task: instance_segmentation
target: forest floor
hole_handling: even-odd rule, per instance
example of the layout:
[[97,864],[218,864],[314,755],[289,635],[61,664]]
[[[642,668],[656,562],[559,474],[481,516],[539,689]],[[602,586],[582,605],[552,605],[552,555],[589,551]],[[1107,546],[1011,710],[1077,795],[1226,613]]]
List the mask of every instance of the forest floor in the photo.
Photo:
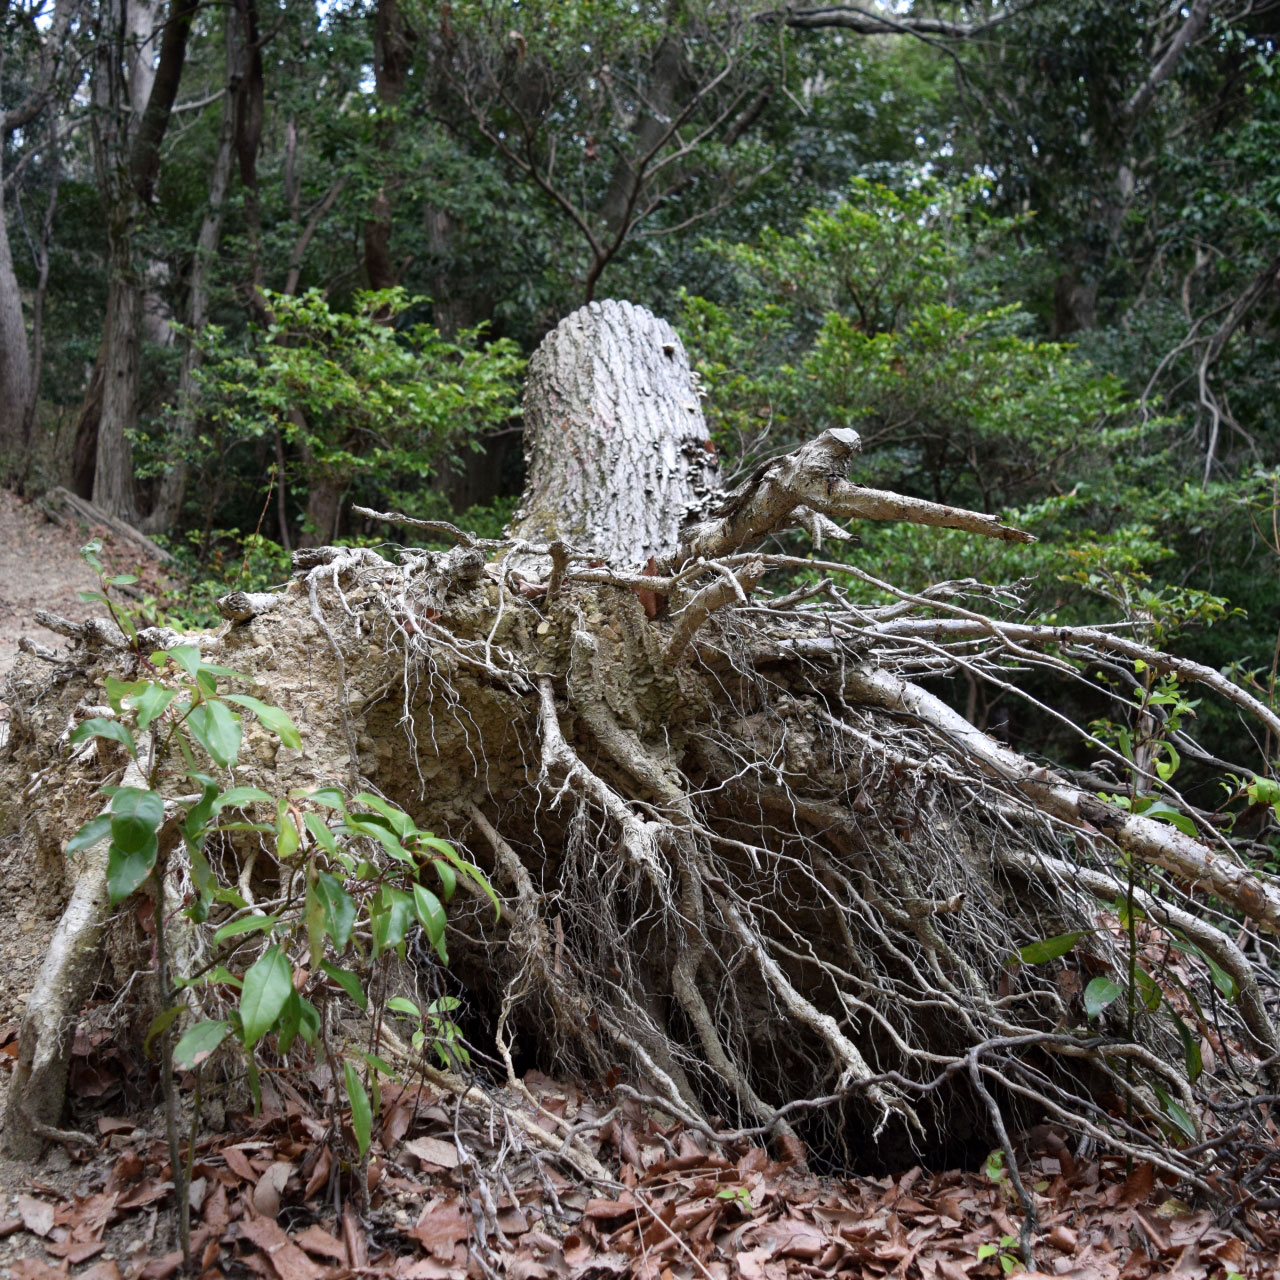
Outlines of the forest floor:
[[[479,1078],[495,1105],[476,1105],[422,1080],[384,1084],[373,1122],[367,1213],[350,1197],[350,1136],[333,1127],[334,1084],[324,1064],[291,1074],[263,1074],[263,1109],[255,1117],[209,1079],[191,1186],[193,1250],[202,1279],[345,1280],[361,1277],[509,1280],[789,1280],[793,1277],[901,1277],[905,1280],[984,1280],[1016,1271],[1021,1208],[999,1164],[971,1171],[910,1168],[892,1177],[837,1179],[817,1176],[751,1142],[716,1143],[632,1105],[617,1107],[599,1089],[530,1072],[524,1081],[538,1108]],[[32,1167],[0,1159],[0,1275],[17,1280],[162,1280],[181,1271],[173,1213],[173,1182],[157,1094],[158,1070],[133,1037],[112,1031],[110,1007],[91,1009],[76,1036],[70,1087],[71,1122],[94,1139],[85,1150],[51,1149]],[[1040,1220],[1034,1239],[1038,1275],[1124,1280],[1173,1275],[1219,1280],[1280,1280],[1280,1217],[1249,1210],[1219,1216],[1145,1163],[1127,1171],[1122,1160],[1078,1148],[1070,1136],[1042,1125],[1020,1141],[1020,1163]],[[78,553],[91,530],[54,526],[39,511],[0,491],[0,682],[12,664],[21,634],[53,647],[65,642],[31,623],[38,606],[79,620],[90,610],[75,594],[98,584]],[[62,906],[16,832],[0,842],[0,1095],[15,1064],[20,1016]],[[581,1154],[607,1174],[593,1183],[556,1152],[570,1129]],[[179,1082],[189,1111],[193,1077]],[[6,795],[1,805],[10,815],[20,801]]]
[[0,681],[5,677],[18,653],[18,639],[24,635],[49,647],[64,643],[63,639],[33,623],[34,610],[41,607],[78,621],[87,616],[93,607],[79,600],[76,592],[98,588],[97,576],[78,553],[87,539],[76,529],[55,525],[34,505],[24,503],[7,490],[0,490]]

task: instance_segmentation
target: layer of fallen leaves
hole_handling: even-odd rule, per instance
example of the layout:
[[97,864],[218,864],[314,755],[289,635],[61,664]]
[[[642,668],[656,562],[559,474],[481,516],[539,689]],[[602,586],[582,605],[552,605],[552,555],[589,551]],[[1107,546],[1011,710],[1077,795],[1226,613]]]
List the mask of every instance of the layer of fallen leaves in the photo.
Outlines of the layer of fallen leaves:
[[[194,1271],[205,1280],[251,1275],[274,1280],[344,1280],[348,1277],[544,1280],[789,1280],[793,1277],[900,1277],[910,1280],[998,1277],[1022,1269],[1018,1246],[1023,1214],[1002,1171],[926,1173],[916,1167],[895,1177],[836,1180],[814,1176],[798,1158],[778,1159],[760,1145],[722,1146],[633,1106],[618,1107],[577,1087],[532,1073],[525,1081],[537,1105],[503,1096],[486,1109],[427,1086],[383,1086],[372,1154],[365,1169],[367,1211],[353,1192],[352,1138],[292,1089],[268,1089],[265,1111],[198,1145],[190,1190]],[[1134,1280],[1163,1276],[1280,1278],[1280,1223],[1274,1215],[1240,1212],[1228,1223],[1178,1198],[1150,1165],[1074,1157],[1062,1136],[1044,1127],[1024,1136],[1023,1177],[1033,1190],[1039,1221],[1033,1240],[1038,1275]],[[161,1280],[182,1270],[173,1227],[173,1181],[163,1140],[104,1116],[98,1179],[68,1197],[35,1177],[0,1209],[0,1236],[27,1231],[44,1249],[13,1264],[13,1280],[75,1275],[95,1280]],[[573,1151],[599,1160],[612,1180],[593,1183],[572,1167]]]

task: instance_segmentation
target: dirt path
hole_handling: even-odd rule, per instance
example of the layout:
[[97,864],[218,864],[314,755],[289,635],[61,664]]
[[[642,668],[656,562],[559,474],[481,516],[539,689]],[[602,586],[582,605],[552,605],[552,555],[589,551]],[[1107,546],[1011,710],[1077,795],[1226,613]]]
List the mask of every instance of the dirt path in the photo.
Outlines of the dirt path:
[[88,615],[94,607],[77,599],[77,591],[97,588],[97,576],[81,558],[78,551],[87,539],[74,529],[62,528],[49,521],[37,507],[24,504],[8,491],[0,490],[0,681],[9,672],[18,652],[18,638],[23,635],[51,647],[66,643],[62,638],[36,625],[32,619],[36,608],[45,608],[79,621]]

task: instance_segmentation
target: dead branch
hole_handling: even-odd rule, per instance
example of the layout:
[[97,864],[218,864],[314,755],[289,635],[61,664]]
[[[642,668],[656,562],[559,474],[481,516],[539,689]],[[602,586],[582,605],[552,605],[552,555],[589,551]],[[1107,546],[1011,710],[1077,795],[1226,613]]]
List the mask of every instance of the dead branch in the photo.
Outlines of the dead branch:
[[733,553],[783,529],[804,524],[805,508],[830,519],[864,519],[898,521],[956,529],[1011,541],[1034,542],[1033,536],[1005,524],[998,517],[859,486],[844,478],[851,456],[861,447],[858,433],[850,429],[832,429],[793,452],[763,464],[745,483],[728,495],[712,519],[685,528],[678,557],[681,562],[700,557],[715,559]]
[[1042,810],[1089,830],[1102,831],[1128,852],[1193,884],[1204,886],[1271,932],[1280,933],[1280,889],[1170,826],[1125,811],[1064,783],[1057,775],[1002,746],[975,727],[933,695],[887,672],[860,666],[846,669],[846,691],[857,700],[912,717],[992,776],[1005,780]]

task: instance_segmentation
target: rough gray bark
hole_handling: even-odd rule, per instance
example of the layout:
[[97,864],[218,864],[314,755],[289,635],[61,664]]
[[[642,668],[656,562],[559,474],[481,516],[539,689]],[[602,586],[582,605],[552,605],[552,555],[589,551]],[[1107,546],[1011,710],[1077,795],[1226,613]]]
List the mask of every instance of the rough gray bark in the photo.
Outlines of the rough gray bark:
[[211,175],[208,201],[197,238],[188,283],[187,327],[177,393],[177,415],[170,452],[172,468],[161,478],[151,512],[142,525],[147,533],[165,532],[172,527],[181,510],[188,474],[188,445],[194,434],[198,401],[198,373],[203,359],[197,338],[208,319],[208,275],[219,243],[232,166],[234,134],[234,104],[236,89],[241,77],[245,46],[238,9],[228,6],[225,19],[227,82],[218,146]]
[[[138,518],[129,432],[136,424],[140,387],[140,354],[146,278],[136,257],[135,236],[139,219],[152,198],[160,166],[160,152],[185,62],[187,41],[199,0],[170,0],[158,43],[153,35],[159,8],[124,0],[111,0],[102,6],[100,36],[95,49],[93,139],[94,164],[100,189],[104,195],[109,244],[109,284],[102,352],[104,374],[92,494],[93,502],[133,524]],[[150,25],[151,35],[140,48],[135,46],[139,30]]]
[[26,406],[30,396],[30,356],[20,291],[13,267],[4,208],[3,172],[0,168],[0,456],[0,464],[7,472],[19,468]]
[[702,513],[718,487],[719,468],[682,343],[670,325],[631,303],[610,301],[589,304],[567,318],[543,342],[530,363],[524,406],[528,478],[524,500],[512,523],[511,535],[537,544],[560,540],[620,565],[645,565],[651,556],[663,561],[678,551],[681,526]]

